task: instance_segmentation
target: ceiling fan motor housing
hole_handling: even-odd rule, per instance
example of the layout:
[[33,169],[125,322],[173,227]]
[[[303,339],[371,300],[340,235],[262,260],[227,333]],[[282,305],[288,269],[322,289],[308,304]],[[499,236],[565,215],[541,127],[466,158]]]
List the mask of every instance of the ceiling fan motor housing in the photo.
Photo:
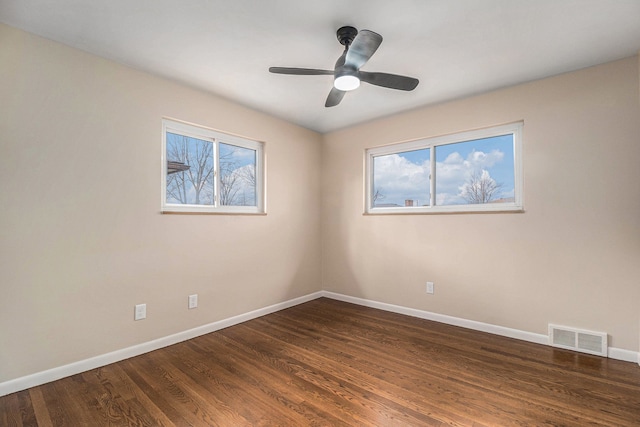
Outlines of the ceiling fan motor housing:
[[358,33],[357,29],[351,26],[343,26],[337,30],[337,37],[340,43],[346,47],[348,47],[355,38]]

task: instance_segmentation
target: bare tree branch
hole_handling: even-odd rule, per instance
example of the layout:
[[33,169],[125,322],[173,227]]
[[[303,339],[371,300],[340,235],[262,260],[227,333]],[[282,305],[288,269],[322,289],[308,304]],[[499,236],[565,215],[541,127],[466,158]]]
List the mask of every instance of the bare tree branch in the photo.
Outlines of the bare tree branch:
[[383,200],[386,196],[382,193],[382,189],[380,188],[376,188],[372,198],[372,205],[375,206],[377,201],[379,200]]
[[497,183],[489,174],[487,170],[482,170],[480,173],[476,171],[473,172],[468,180],[462,187],[462,196],[469,204],[479,204],[490,203],[499,192],[503,185],[502,183]]
[[[183,163],[190,166],[188,170],[172,174],[167,177],[167,195],[182,204],[213,204],[213,170],[212,144],[206,141],[194,140],[182,135],[176,136],[167,141],[167,160]],[[189,198],[193,190],[193,199]]]

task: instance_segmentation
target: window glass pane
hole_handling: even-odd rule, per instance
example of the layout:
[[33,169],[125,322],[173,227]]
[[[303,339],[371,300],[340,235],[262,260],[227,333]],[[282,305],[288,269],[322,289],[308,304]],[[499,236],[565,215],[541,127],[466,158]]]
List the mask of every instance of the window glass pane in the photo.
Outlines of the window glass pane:
[[436,205],[457,205],[514,202],[515,175],[514,168],[513,134],[505,135],[451,144],[435,146],[436,166]]
[[373,181],[371,199],[372,207],[407,207],[430,206],[430,186],[429,182],[430,164],[430,149],[422,149],[377,156],[373,157]]
[[256,206],[256,150],[223,143],[219,143],[220,186],[220,205],[235,206]]
[[167,172],[166,179],[166,198],[168,204],[214,205],[213,195],[214,170],[213,161],[213,142],[167,132],[166,139]]

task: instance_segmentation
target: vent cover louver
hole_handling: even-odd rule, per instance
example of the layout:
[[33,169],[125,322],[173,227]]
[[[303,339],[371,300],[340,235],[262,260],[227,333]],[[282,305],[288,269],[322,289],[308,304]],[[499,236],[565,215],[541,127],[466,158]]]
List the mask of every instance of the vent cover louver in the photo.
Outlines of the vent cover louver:
[[568,327],[549,324],[549,342],[551,346],[607,357],[607,334],[605,333],[581,330]]

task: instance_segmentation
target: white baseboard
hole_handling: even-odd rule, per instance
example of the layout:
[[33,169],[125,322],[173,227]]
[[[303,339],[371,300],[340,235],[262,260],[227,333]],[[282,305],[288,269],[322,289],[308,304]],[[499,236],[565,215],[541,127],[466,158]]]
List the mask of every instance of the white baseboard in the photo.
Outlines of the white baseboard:
[[440,314],[430,312],[396,305],[390,304],[324,291],[323,296],[334,299],[359,305],[410,316],[475,330],[527,341],[540,344],[548,344],[548,336],[494,325]]
[[[421,310],[354,297],[327,291],[322,291],[322,296],[333,299],[382,310],[415,317],[484,332],[517,339],[538,344],[549,345],[548,335],[538,334],[504,327],[445,315],[430,312]],[[610,347],[608,349],[608,357],[613,359],[640,364],[640,353],[629,350]]]
[[608,357],[614,359],[624,361],[638,363],[640,366],[640,353],[629,350],[621,349],[613,347],[608,347]]
[[[544,345],[548,345],[548,336],[445,315],[430,312],[326,291],[317,292],[242,314],[161,338],[62,366],[0,383],[0,396],[23,390],[123,360],[238,324],[319,298],[324,297],[368,307],[466,328]],[[630,362],[640,363],[640,353],[628,350],[609,347],[608,352],[609,358]]]
[[322,292],[317,292],[259,309],[171,335],[94,357],[36,373],[0,383],[0,396],[2,396],[60,379],[123,360],[184,341],[272,313],[316,299],[322,296]]

